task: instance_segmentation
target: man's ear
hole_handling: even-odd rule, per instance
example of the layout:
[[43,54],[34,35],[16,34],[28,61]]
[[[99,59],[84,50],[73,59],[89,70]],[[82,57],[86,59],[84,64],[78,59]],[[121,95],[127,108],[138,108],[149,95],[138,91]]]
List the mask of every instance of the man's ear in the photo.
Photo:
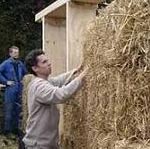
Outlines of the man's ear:
[[36,74],[37,70],[37,66],[32,66],[32,69]]

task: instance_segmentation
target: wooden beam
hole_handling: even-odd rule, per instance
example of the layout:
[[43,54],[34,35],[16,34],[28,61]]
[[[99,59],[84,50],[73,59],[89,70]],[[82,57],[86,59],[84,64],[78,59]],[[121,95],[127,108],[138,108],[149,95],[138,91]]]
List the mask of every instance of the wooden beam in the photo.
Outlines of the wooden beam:
[[42,50],[45,51],[45,17],[42,17]]
[[57,9],[65,4],[71,0],[57,0],[57,1],[53,3],[41,11],[37,14],[36,13],[35,20],[36,21],[42,20],[41,19],[41,18],[50,13]]

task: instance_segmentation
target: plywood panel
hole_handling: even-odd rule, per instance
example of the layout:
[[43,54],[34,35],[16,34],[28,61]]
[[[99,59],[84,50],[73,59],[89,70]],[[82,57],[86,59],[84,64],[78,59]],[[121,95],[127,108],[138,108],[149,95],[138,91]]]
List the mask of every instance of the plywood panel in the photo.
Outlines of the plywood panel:
[[68,44],[67,51],[67,66],[69,70],[75,67],[81,62],[82,58],[82,54],[83,42],[85,38],[84,34],[86,30],[86,27],[91,20],[95,18],[95,13],[96,5],[84,4],[86,5],[79,5],[75,3],[71,2],[70,2],[68,3],[67,4],[67,46]]
[[45,21],[45,25],[44,42],[44,49],[50,60],[52,64],[52,75],[55,75],[66,71],[66,21],[63,19],[54,19],[46,18]]

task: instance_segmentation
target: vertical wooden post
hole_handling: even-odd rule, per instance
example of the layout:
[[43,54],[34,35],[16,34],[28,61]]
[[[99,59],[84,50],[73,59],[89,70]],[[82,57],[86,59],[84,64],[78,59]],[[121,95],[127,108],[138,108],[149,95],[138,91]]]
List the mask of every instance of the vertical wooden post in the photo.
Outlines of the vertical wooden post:
[[45,17],[42,17],[42,50],[45,51]]

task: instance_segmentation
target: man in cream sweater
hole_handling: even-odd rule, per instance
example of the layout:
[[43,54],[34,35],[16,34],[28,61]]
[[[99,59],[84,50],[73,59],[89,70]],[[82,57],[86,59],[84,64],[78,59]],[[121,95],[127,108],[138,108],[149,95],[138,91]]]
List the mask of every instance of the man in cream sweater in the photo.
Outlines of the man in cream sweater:
[[73,79],[72,78],[72,77],[75,73],[79,71],[79,69],[75,69],[69,72],[65,73],[53,78],[48,79],[50,74],[51,74],[51,65],[48,59],[43,51],[39,50],[34,50],[29,53],[26,58],[26,65],[29,72],[30,73],[35,75],[35,78],[29,83],[28,88],[28,114],[29,112],[26,129],[26,133],[23,139],[23,143],[24,142],[27,149],[59,149],[58,141],[59,141],[58,127],[59,123],[59,112],[57,108],[57,104],[60,104],[65,102],[72,95],[79,89],[87,72],[88,68],[81,72],[78,76]]

